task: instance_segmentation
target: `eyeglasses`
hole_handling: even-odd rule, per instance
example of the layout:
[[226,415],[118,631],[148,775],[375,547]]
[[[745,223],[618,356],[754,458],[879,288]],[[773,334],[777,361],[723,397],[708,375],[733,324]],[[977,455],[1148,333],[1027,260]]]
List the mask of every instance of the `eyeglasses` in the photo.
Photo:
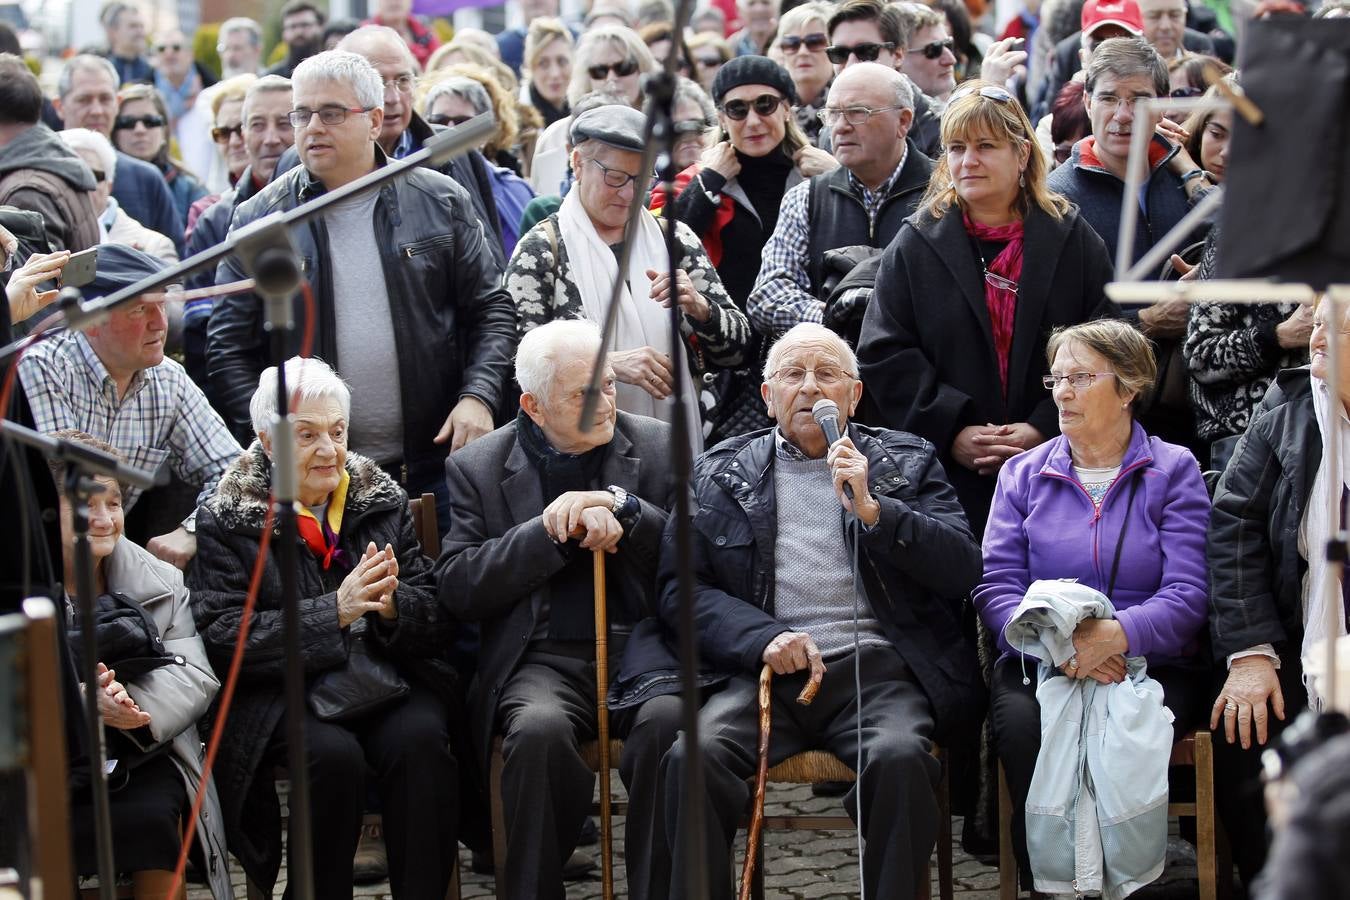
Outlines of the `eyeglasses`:
[[426,120],[430,125],[455,127],[469,120],[474,117],[465,115],[453,116],[442,114],[434,114],[426,117]]
[[804,46],[809,52],[819,52],[826,49],[829,44],[828,36],[823,33],[812,33],[804,36],[785,36],[779,42],[780,48],[785,55],[794,54]]
[[218,126],[211,129],[211,136],[214,142],[221,144],[227,143],[231,137],[237,135],[242,136],[243,128],[243,124],[234,124],[236,125],[222,127]]
[[90,170],[96,183],[104,183],[107,178],[106,172],[104,170],[91,168]]
[[946,39],[932,41],[920,47],[908,48],[906,53],[921,53],[926,59],[933,60],[939,59],[945,50],[954,50],[955,43],[951,37]]
[[985,282],[996,289],[1005,291],[1016,294],[1018,290],[1019,286],[1017,282],[1000,275],[985,268],[984,273]]
[[1098,377],[1115,377],[1115,373],[1105,372],[1079,372],[1066,375],[1058,375],[1050,374],[1042,377],[1043,386],[1048,390],[1053,391],[1059,384],[1066,381],[1076,391],[1083,391],[1092,386]]
[[867,123],[873,115],[877,113],[902,108],[897,106],[888,106],[876,108],[871,108],[860,106],[853,106],[845,108],[832,108],[828,107],[817,112],[818,119],[828,127],[834,127],[841,117],[851,126],[858,127]]
[[960,88],[952,93],[948,101],[948,105],[964,97],[977,93],[981,97],[1003,103],[1014,102],[1016,99],[1013,94],[1001,87],[993,85],[987,85],[980,87],[972,86]]
[[314,116],[318,116],[321,123],[325,125],[339,125],[346,121],[350,114],[363,114],[368,113],[375,107],[356,107],[348,108],[337,105],[326,105],[316,109],[301,107],[293,110],[288,114],[288,118],[294,128],[300,128],[308,126]]
[[607,167],[596,159],[589,160],[602,170],[604,184],[613,189],[621,189],[631,182],[635,182],[642,175],[628,173],[621,170]]
[[156,114],[148,114],[141,116],[118,116],[114,122],[114,130],[133,130],[138,123],[149,129],[163,127],[166,123],[164,118]]
[[780,368],[770,375],[770,378],[790,387],[797,387],[804,384],[807,374],[813,374],[817,385],[824,387],[836,385],[847,379],[851,379],[856,376],[837,367],[825,366],[809,369],[797,366],[786,366]]
[[751,109],[760,117],[766,117],[775,113],[785,99],[781,95],[765,93],[756,97],[751,101],[738,99],[726,101],[719,107],[721,111],[729,120],[740,121],[746,119]]
[[1174,89],[1170,92],[1170,97],[1176,99],[1181,99],[1198,97],[1203,95],[1204,90],[1200,88],[1191,86],[1187,86]]
[[682,120],[674,123],[674,130],[676,135],[687,136],[701,135],[709,129],[709,124],[703,120],[699,119]]
[[178,52],[184,49],[184,45],[177,43],[167,43],[163,44],[158,44],[155,49],[159,53],[163,53],[167,51]]
[[383,81],[383,88],[386,92],[393,88],[401,93],[410,93],[416,82],[415,76],[405,73],[395,78]]
[[639,67],[637,60],[629,58],[612,64],[599,64],[588,67],[587,71],[591,79],[597,81],[605,80],[610,70],[618,78],[628,77],[636,73]]
[[873,42],[866,42],[850,46],[846,45],[835,45],[826,47],[825,51],[830,62],[836,65],[845,65],[851,55],[861,62],[869,62],[876,61],[882,51],[894,51],[895,47],[894,42],[877,43]]

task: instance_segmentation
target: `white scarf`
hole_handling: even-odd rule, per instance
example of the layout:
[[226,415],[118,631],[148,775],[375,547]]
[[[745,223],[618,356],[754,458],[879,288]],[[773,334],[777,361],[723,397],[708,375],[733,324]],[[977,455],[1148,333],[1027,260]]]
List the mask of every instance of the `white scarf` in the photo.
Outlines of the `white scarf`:
[[[1330,460],[1324,451],[1307,501],[1299,533],[1300,549],[1308,563],[1303,592],[1303,615],[1304,631],[1301,654],[1310,707],[1320,710],[1321,700],[1316,677],[1308,673],[1322,670],[1322,659],[1312,660],[1311,656],[1325,639],[1345,634],[1340,585],[1325,560],[1325,544],[1335,534],[1336,522],[1331,510],[1329,492],[1333,492],[1338,505],[1346,476],[1350,453],[1339,402],[1333,407],[1331,394],[1325,381],[1314,376],[1311,380],[1314,411],[1320,432],[1324,441],[1330,427],[1340,427],[1339,460]],[[1328,601],[1335,603],[1337,633],[1329,636],[1327,626]]]
[[[652,215],[643,210],[630,236],[632,244],[625,287],[621,295],[611,348],[617,352],[649,346],[667,354],[670,343],[670,311],[650,298],[651,283],[645,270],[664,271],[668,265],[663,231]],[[566,247],[572,275],[581,298],[585,318],[602,325],[619,266],[613,249],[600,238],[575,188],[566,195],[558,214],[559,237]],[[617,384],[617,403],[619,410],[671,422],[674,417],[674,396],[659,401],[638,385]],[[702,452],[702,426],[697,393],[688,365],[684,345],[680,341],[680,357],[672,362],[675,377],[681,379],[692,453]]]

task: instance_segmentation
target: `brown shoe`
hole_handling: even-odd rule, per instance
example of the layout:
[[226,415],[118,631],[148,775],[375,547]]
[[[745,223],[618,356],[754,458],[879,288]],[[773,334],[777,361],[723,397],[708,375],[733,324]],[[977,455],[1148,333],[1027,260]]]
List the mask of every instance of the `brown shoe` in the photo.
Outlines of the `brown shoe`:
[[378,814],[369,814],[364,817],[357,849],[355,853],[353,867],[353,879],[355,884],[364,885],[382,882],[388,878],[388,867],[387,854],[382,829],[382,817]]

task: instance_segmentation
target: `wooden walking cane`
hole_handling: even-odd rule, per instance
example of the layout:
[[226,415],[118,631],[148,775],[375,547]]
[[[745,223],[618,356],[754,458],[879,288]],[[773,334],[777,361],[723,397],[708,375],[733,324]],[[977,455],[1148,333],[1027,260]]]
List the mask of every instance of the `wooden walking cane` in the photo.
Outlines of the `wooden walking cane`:
[[593,552],[593,565],[597,711],[599,762],[601,834],[602,898],[612,900],[614,893],[612,857],[612,822],[611,815],[609,726],[607,702],[608,678],[608,637],[605,565],[606,551],[596,548]]

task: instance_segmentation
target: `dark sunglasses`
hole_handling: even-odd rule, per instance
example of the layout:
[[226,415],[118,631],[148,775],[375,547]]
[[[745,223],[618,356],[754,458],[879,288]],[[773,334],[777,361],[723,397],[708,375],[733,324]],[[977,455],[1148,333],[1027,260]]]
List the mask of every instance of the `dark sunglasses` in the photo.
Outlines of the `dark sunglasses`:
[[937,40],[929,42],[921,47],[909,48],[906,52],[913,53],[920,53],[926,58],[930,60],[936,60],[941,56],[944,50],[952,50],[955,45],[953,39],[949,38],[942,40]]
[[785,36],[779,42],[780,49],[786,54],[796,53],[804,45],[809,52],[818,52],[827,48],[829,44],[828,36],[823,33],[812,33],[804,36]]
[[1174,89],[1170,93],[1170,97],[1176,99],[1192,98],[1204,95],[1204,90],[1200,88],[1189,86]]
[[227,143],[232,136],[238,135],[242,136],[243,128],[243,124],[238,124],[231,126],[219,126],[211,128],[211,136],[214,142],[221,144]]
[[161,127],[166,124],[165,119],[157,114],[149,114],[141,116],[118,116],[114,123],[114,130],[133,130],[138,123],[144,125],[147,129]]
[[96,183],[105,183],[107,176],[105,170],[91,168],[90,170]]
[[601,64],[588,67],[587,71],[592,80],[599,81],[604,80],[609,72],[613,72],[615,76],[620,78],[630,76],[636,73],[639,67],[637,60],[629,58],[612,64]]
[[866,42],[850,46],[846,45],[833,45],[825,48],[826,56],[833,65],[845,65],[851,54],[861,62],[871,62],[876,61],[882,51],[894,51],[895,47],[894,42],[877,43],[873,42]]
[[445,126],[454,127],[470,120],[473,116],[453,116],[442,114],[435,114],[427,117],[426,121],[430,124],[438,126]]
[[780,95],[766,93],[758,96],[751,101],[737,99],[724,102],[719,108],[728,119],[739,121],[746,119],[752,107],[760,117],[766,117],[773,114],[786,99]]

